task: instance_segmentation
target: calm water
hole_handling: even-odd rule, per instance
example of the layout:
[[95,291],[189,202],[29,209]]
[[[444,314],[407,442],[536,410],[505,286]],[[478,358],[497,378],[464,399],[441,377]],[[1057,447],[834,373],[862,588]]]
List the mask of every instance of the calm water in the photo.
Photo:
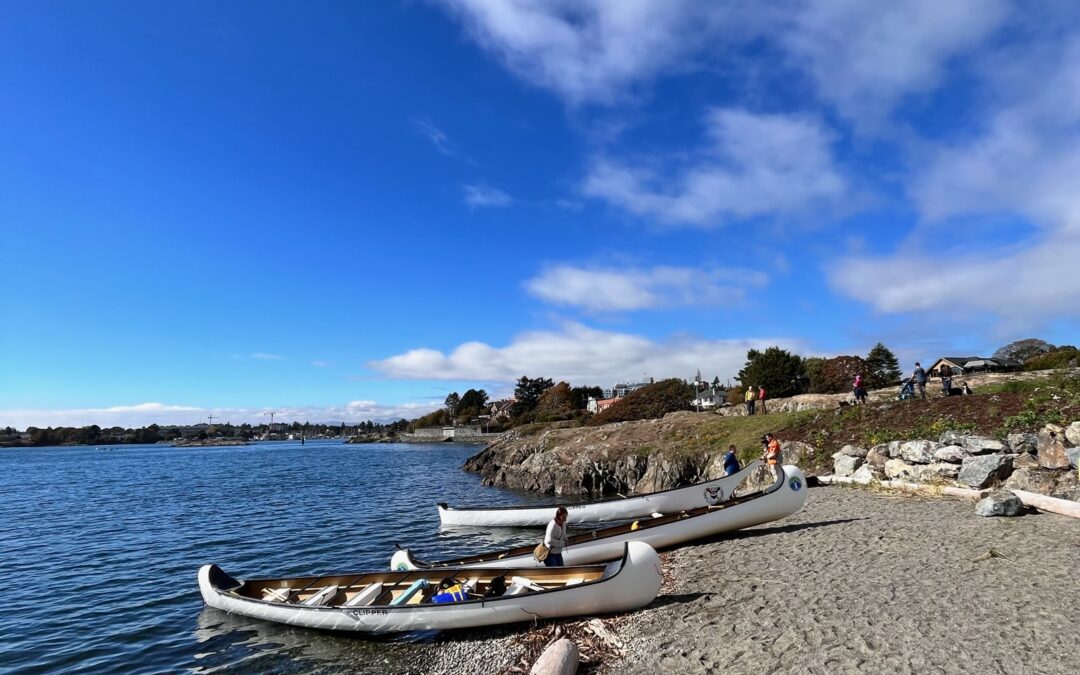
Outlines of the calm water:
[[0,671],[39,672],[300,672],[347,669],[362,672],[393,672],[395,660],[407,655],[425,635],[375,641],[265,624],[203,608],[194,577],[199,566],[214,561],[236,576],[277,576],[387,568],[394,542],[411,545],[422,558],[534,541],[536,532],[469,529],[440,531],[435,501],[457,504],[507,504],[543,500],[536,496],[481,486],[478,477],[459,468],[476,447],[444,445],[347,445],[330,441],[182,449],[160,446],[121,446],[113,448],[45,448],[0,450],[0,567],[3,571],[5,610],[0,616]]

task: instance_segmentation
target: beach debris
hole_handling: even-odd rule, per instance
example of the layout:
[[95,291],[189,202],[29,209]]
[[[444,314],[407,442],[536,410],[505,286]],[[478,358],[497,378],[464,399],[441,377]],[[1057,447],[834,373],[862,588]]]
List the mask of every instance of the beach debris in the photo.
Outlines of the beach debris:
[[1016,562],[1002,554],[993,548],[989,548],[985,553],[973,559],[972,562],[978,562],[998,558],[1002,559],[1013,564]]
[[1002,516],[1007,517],[1013,517],[1023,514],[1024,506],[1019,497],[1009,490],[996,490],[978,502],[974,512],[979,516],[990,517]]
[[579,652],[576,644],[568,638],[561,638],[549,645],[535,662],[530,671],[530,675],[572,675],[577,672],[579,661]]

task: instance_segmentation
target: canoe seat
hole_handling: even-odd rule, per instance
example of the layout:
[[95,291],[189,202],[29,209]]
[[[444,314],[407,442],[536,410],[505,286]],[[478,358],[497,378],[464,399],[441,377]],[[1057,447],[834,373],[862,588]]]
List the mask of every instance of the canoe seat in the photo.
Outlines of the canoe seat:
[[580,584],[584,582],[584,577],[574,577],[566,580],[565,586],[572,586]]
[[332,600],[338,594],[339,587],[335,585],[331,585],[326,587],[300,603],[307,606],[318,606],[326,604]]
[[529,591],[541,591],[545,589],[531,581],[528,577],[513,576],[511,586],[506,590],[505,596],[512,596],[522,594]]
[[269,588],[263,590],[263,600],[270,602],[287,602],[289,597],[291,594],[293,589],[289,588]]
[[371,584],[345,602],[343,606],[350,607],[366,606],[372,603],[381,592],[384,585],[380,582],[376,582]]
[[479,577],[474,577],[467,580],[462,586],[466,594],[473,592],[477,586],[479,582]]
[[390,606],[396,606],[408,604],[418,592],[428,586],[428,581],[425,579],[419,579],[412,584],[401,594],[390,602]]

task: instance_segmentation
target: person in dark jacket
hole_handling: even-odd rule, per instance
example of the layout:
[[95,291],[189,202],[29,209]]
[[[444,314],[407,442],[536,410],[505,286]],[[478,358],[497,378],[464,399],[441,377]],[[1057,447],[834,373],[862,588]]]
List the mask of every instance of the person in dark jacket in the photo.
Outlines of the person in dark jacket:
[[729,445],[728,451],[723,455],[723,461],[724,475],[729,476],[741,470],[741,467],[738,459],[736,455],[736,446],[732,444],[733,445]]

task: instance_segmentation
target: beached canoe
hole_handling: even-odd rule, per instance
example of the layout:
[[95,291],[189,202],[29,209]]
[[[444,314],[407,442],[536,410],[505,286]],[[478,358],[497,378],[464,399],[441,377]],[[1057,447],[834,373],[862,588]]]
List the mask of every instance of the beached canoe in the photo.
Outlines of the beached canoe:
[[[631,523],[570,536],[562,557],[567,565],[578,565],[618,558],[626,541],[642,541],[657,549],[675,546],[698,539],[773,521],[795,513],[805,504],[807,491],[805,478],[798,467],[787,464],[772,485],[762,491],[735,498],[713,506],[705,506],[666,516],[640,519]],[[506,550],[496,550],[456,559],[425,562],[414,557],[409,549],[398,549],[391,558],[391,570],[423,569],[430,567],[468,568],[473,567],[506,567],[521,568],[544,565],[532,557],[533,545]]]
[[[720,503],[731,498],[739,484],[761,465],[756,461],[733,475],[689,486],[629,497],[615,498],[602,501],[562,504],[568,511],[568,523],[591,523],[647,517],[657,513],[668,514]],[[552,518],[558,504],[547,505],[475,508],[450,507],[445,503],[438,503],[438,509],[442,524],[446,526],[545,526]]]
[[619,559],[602,565],[520,569],[505,568],[435,569],[400,572],[382,572],[279,579],[238,580],[215,565],[205,565],[198,571],[198,582],[204,602],[211,607],[251,618],[318,629],[377,633],[455,629],[574,616],[629,611],[649,604],[660,589],[659,557],[653,548],[641,542],[627,542]]

